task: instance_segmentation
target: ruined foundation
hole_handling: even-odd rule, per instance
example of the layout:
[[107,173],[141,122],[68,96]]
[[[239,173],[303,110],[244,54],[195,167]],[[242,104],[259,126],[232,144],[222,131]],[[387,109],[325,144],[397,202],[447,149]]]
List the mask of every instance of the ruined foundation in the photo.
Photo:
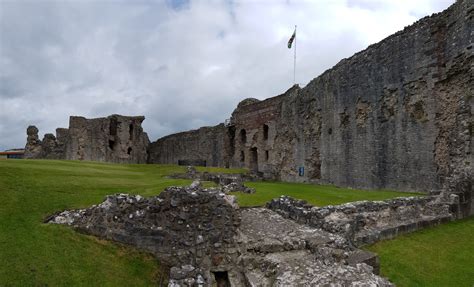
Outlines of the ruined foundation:
[[87,209],[61,212],[46,220],[51,223],[70,225],[80,232],[131,245],[154,254],[162,265],[169,266],[169,286],[247,286],[300,286],[332,284],[357,286],[375,284],[379,286],[391,286],[390,282],[376,275],[378,271],[378,259],[374,254],[352,247],[344,236],[320,229],[302,225],[281,216],[276,212],[263,208],[252,208],[240,209],[232,196],[227,195],[218,189],[203,189],[196,184],[186,188],[170,187],[158,196],[149,198],[121,194],[107,197],[101,204]]
[[454,219],[459,202],[454,198],[440,196],[400,198],[376,202],[363,201],[318,208],[284,196],[268,203],[266,208],[239,208],[233,196],[227,194],[225,187],[205,189],[196,181],[188,187],[169,187],[158,196],[147,198],[122,194],[109,196],[100,204],[86,209],[61,212],[48,218],[46,222],[69,225],[80,232],[131,245],[154,254],[163,266],[169,266],[169,286],[242,286],[320,286],[328,284],[332,286],[393,286],[390,282],[379,276],[379,263],[377,255],[357,248],[358,247]]

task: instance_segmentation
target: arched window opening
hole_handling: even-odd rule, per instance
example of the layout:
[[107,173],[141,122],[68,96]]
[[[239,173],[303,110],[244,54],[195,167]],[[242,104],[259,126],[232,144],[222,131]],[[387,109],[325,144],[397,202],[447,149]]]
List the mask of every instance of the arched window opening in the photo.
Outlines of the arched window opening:
[[263,126],[263,136],[264,140],[268,140],[269,128],[269,126],[265,124]]
[[241,143],[244,143],[244,145],[247,141],[246,130],[244,129],[243,128],[240,132]]

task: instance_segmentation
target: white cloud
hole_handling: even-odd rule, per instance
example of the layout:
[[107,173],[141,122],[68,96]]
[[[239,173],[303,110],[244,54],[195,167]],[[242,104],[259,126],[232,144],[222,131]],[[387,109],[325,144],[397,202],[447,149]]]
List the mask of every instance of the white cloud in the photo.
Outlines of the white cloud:
[[104,116],[114,113],[129,115],[146,115],[144,126],[152,140],[170,133],[219,123],[228,117],[238,102],[246,97],[266,98],[279,94],[291,86],[293,78],[293,53],[285,46],[297,23],[297,81],[303,85],[339,61],[399,30],[420,18],[448,7],[454,1],[416,0],[278,1],[177,1],[10,1],[0,0],[0,149],[24,146],[26,136],[25,129],[30,124],[36,124],[42,133],[54,132],[56,127],[67,127],[69,114],[90,117]]

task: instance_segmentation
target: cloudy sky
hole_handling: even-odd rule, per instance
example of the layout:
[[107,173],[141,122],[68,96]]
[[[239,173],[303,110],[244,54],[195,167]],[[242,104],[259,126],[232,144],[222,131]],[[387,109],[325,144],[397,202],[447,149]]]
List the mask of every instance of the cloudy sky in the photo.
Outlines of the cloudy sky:
[[26,126],[33,124],[39,128],[41,138],[44,133],[54,133],[56,127],[67,127],[69,116],[101,117],[116,113],[126,115],[145,115],[144,127],[153,141],[162,136],[175,132],[223,122],[241,99],[252,97],[262,99],[280,94],[293,85],[293,52],[285,45],[297,24],[297,82],[303,86],[343,58],[348,57],[423,17],[446,9],[455,0],[317,0],[313,1],[287,0],[261,0],[251,1],[137,0],[103,1],[81,0],[66,1],[22,0],[0,0],[0,150],[24,146],[26,139]]

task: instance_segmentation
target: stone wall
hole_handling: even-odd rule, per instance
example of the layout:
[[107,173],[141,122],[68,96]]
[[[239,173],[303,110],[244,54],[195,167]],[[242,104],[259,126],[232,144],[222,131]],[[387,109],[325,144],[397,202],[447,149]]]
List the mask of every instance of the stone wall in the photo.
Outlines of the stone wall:
[[25,149],[25,158],[61,159],[98,161],[124,163],[146,163],[147,159],[147,148],[149,144],[148,135],[142,130],[141,123],[145,120],[143,116],[132,117],[117,115],[112,115],[105,118],[87,119],[83,117],[70,116],[69,129],[59,128],[56,131],[56,137],[52,134],[45,134],[44,139],[40,141],[38,135],[38,129],[33,126],[28,127],[27,134],[28,134],[27,143]]
[[[241,102],[232,115],[231,121],[211,135],[195,131],[181,133],[158,140],[152,152],[152,163],[176,163],[178,159],[197,158],[214,158],[207,165],[243,167],[263,173],[266,177],[289,181],[311,182],[359,188],[426,192],[447,189],[454,179],[460,179],[455,174],[467,174],[467,178],[474,178],[473,110],[474,106],[474,72],[473,23],[474,5],[472,1],[460,0],[443,12],[424,18],[347,59],[344,59],[302,88],[295,86],[282,95],[262,101],[250,98]],[[220,138],[219,144],[210,144]]]
[[452,220],[456,218],[455,212],[458,202],[449,202],[438,196],[416,197],[399,198],[382,201],[365,201],[353,202],[336,206],[316,207],[310,205],[303,201],[283,196],[268,203],[267,207],[277,212],[283,216],[304,224],[343,236],[356,246],[371,244],[384,239],[391,239],[401,234],[411,232]]
[[[84,210],[65,211],[52,217],[50,222],[70,225],[80,232],[97,236],[102,238],[132,245],[155,255],[160,260],[160,264],[170,266],[171,280],[183,283],[184,279],[191,277],[205,286],[211,286],[212,279],[210,271],[230,270],[237,265],[238,250],[236,241],[237,229],[240,224],[240,214],[232,196],[228,196],[217,190],[203,190],[199,188],[191,188],[169,187],[158,196],[147,198],[123,194],[108,196],[105,201],[98,205]],[[192,285],[177,285],[179,286],[198,286]]]
[[212,127],[203,127],[197,130],[170,135],[159,139],[149,145],[149,154],[148,163],[178,164],[181,162],[198,162],[203,165],[212,166],[229,166],[226,147],[228,140],[227,130],[223,124]]
[[151,253],[160,261],[160,265],[169,267],[169,286],[347,286],[393,286],[387,279],[377,276],[379,267],[378,259],[375,254],[355,248],[349,245],[347,240],[340,235],[296,223],[270,210],[262,208],[239,209],[234,197],[227,195],[218,189],[204,189],[194,181],[190,187],[169,187],[158,196],[147,198],[122,194],[108,196],[101,204],[85,209],[60,212],[47,218],[45,222],[69,225],[81,232],[107,239],[128,244]]

